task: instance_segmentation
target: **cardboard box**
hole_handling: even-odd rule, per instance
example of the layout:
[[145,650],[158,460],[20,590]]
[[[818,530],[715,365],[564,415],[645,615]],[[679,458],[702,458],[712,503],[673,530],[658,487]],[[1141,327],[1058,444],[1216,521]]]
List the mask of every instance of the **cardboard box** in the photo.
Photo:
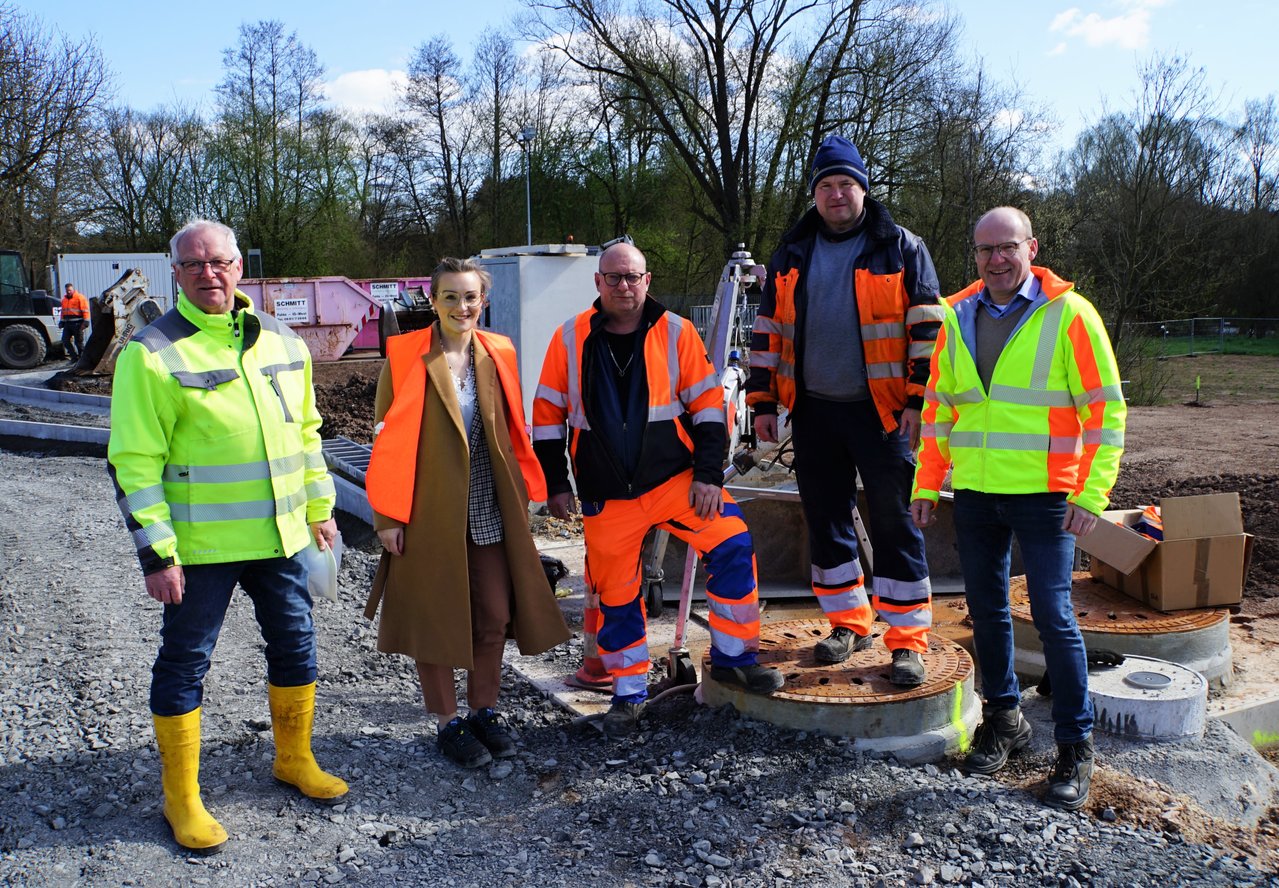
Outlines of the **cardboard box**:
[[1142,509],[1116,510],[1103,513],[1093,531],[1078,540],[1077,546],[1091,556],[1093,577],[1158,610],[1167,611],[1228,605],[1240,603],[1252,541],[1244,531],[1237,492],[1187,497],[1168,497],[1160,501],[1164,538],[1160,543],[1130,529],[1141,519]]

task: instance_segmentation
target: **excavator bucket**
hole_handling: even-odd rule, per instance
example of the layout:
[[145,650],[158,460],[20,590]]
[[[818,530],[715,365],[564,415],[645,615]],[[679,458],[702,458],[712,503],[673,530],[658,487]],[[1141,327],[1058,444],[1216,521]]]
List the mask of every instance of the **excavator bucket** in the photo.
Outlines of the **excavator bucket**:
[[77,364],[67,372],[74,376],[107,375],[112,373],[118,355],[136,332],[160,317],[163,312],[158,304],[147,295],[149,280],[139,269],[130,269],[99,297],[91,299],[91,331]]

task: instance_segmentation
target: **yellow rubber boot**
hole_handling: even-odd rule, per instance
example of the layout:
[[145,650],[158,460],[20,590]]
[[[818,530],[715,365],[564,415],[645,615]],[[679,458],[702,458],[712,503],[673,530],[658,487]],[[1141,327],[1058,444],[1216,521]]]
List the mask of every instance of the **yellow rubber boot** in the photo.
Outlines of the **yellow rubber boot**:
[[348,786],[342,779],[320,770],[310,749],[314,714],[315,682],[303,686],[289,687],[268,686],[276,755],[273,772],[277,780],[296,787],[307,797],[326,804],[337,803],[348,791]]
[[202,854],[212,854],[220,851],[229,838],[226,831],[206,810],[201,800],[198,779],[199,769],[201,708],[176,716],[153,716],[162,767],[162,782],[165,800],[163,812],[179,845]]

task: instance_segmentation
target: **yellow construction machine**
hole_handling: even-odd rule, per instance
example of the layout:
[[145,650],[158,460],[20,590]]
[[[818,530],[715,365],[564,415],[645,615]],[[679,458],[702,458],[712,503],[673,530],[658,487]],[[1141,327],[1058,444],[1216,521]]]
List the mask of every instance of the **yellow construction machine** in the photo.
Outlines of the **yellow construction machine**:
[[108,375],[112,373],[119,354],[136,332],[161,316],[163,312],[158,303],[148,295],[149,280],[140,269],[127,269],[115,283],[100,295],[91,299],[91,332],[76,365],[60,375],[75,376]]

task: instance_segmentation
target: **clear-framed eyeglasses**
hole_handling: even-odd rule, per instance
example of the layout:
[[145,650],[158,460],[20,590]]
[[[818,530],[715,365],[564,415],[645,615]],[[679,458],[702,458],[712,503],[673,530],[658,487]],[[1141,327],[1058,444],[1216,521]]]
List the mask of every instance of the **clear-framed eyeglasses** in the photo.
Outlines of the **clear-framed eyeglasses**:
[[454,309],[460,306],[470,309],[480,307],[485,299],[485,294],[479,293],[470,293],[462,294],[449,292],[432,297],[434,303],[449,309]]

